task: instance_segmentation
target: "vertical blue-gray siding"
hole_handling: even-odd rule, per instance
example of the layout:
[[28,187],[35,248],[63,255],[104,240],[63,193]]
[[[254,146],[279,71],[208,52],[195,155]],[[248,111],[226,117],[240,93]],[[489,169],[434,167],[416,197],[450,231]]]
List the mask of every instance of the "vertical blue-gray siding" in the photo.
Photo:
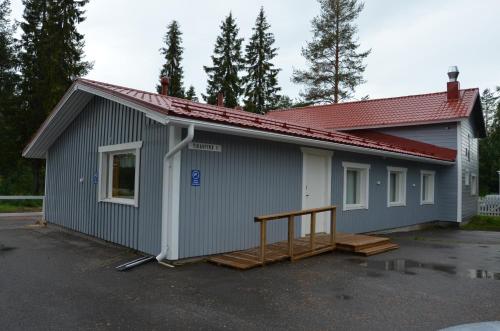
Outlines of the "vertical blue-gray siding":
[[[146,118],[142,113],[105,99],[94,97],[81,113],[50,148],[48,155],[47,202],[46,209],[48,221],[88,234],[156,255],[160,248],[162,161],[168,147],[168,128]],[[196,130],[195,141],[222,145],[222,153],[184,149],[181,160],[179,251],[182,258],[247,248],[258,244],[258,225],[253,222],[253,216],[300,209],[302,200],[302,154],[298,145],[294,145],[205,132]],[[332,160],[332,203],[338,206],[338,226],[340,231],[365,232],[414,224],[435,220],[456,220],[456,190],[457,178],[455,166],[432,166],[428,164],[336,151]],[[143,141],[140,164],[139,207],[101,202],[97,202],[97,186],[92,179],[98,171],[98,146]],[[369,210],[342,211],[343,168],[342,161],[371,164]],[[403,207],[387,207],[387,166],[400,166],[408,168],[407,191],[407,205]],[[420,205],[420,170],[436,170],[435,205]],[[269,241],[286,238],[286,222],[282,221],[270,225]],[[201,170],[201,187],[190,186],[191,169]]]
[[[474,174],[477,176],[477,180],[479,180],[479,156],[478,141],[475,136],[471,119],[463,120],[462,124],[461,135],[462,145],[459,151],[461,153],[462,161],[462,171],[461,175],[462,187],[462,219],[466,220],[478,213],[478,195],[471,195],[471,175]],[[471,139],[470,159],[466,154],[466,150],[468,147],[468,135]],[[466,176],[469,176],[469,185],[466,185]]]
[[[180,228],[179,251],[180,257],[203,255],[252,247],[258,244],[259,236],[259,226],[252,220],[255,216],[299,209],[301,205],[302,171],[302,157],[299,147],[293,145],[196,131],[194,141],[222,145],[222,152],[212,152],[192,150],[182,151],[181,169]],[[285,238],[287,225],[285,221],[271,222],[268,231],[268,240],[273,241]],[[190,181],[192,169],[201,170],[201,183],[199,187],[191,186]]]
[[[150,253],[157,253],[159,249],[159,231],[161,219],[161,190],[162,158],[167,149],[167,129],[148,119],[141,113],[114,102],[95,96],[79,115],[50,148],[47,163],[47,186],[46,217],[48,221],[116,243]],[[131,206],[97,201],[97,186],[93,181],[93,176],[98,173],[98,147],[129,142],[143,141],[140,164],[139,208]]]
[[379,131],[388,134],[419,141],[439,146],[453,149],[457,149],[457,125],[453,122],[448,123],[432,124],[426,125],[397,127],[376,129]]
[[[449,174],[452,170],[450,166],[440,166],[394,159],[369,156],[338,151],[334,153],[332,165],[332,203],[338,206],[338,230],[344,232],[352,232],[356,233],[374,231],[399,227],[437,220],[455,220],[449,218],[456,210],[456,205],[449,205],[444,203],[450,193],[443,184],[447,183]],[[343,169],[342,165],[343,161],[367,164],[370,164],[369,177],[369,209],[343,211]],[[388,166],[407,168],[406,202],[406,206],[387,207],[387,200]],[[435,203],[430,205],[420,205],[420,170],[436,170]]]

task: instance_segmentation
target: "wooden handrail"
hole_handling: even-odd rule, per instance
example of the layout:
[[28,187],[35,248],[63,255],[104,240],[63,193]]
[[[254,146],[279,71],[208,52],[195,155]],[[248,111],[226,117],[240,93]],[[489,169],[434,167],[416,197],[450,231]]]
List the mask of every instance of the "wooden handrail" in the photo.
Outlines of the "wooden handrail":
[[[288,219],[288,256],[292,261],[296,259],[321,253],[335,248],[336,234],[336,206],[326,206],[328,207],[315,208],[303,210],[268,215],[255,217],[254,221],[260,223],[260,241],[259,256],[260,262],[263,266],[265,264],[265,260],[267,233],[267,222],[273,220],[284,219]],[[295,225],[295,217],[300,216],[307,215],[311,214],[310,226],[309,245],[309,249],[307,252],[303,252],[298,256],[294,254],[294,243],[295,235],[294,231]],[[321,247],[317,249],[315,240],[316,234],[316,213],[330,211],[330,245],[326,247]]]
[[297,211],[287,212],[255,217],[254,220],[256,222],[263,222],[267,221],[280,219],[284,218],[288,218],[290,216],[301,216],[309,214],[322,212],[326,211],[335,210],[336,206],[331,205],[333,206],[328,206],[324,207],[308,209]]

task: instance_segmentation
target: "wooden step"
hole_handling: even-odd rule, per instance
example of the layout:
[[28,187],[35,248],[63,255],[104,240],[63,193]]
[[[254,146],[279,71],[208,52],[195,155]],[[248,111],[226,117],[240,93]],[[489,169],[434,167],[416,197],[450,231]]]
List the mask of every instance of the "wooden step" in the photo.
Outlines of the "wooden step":
[[349,236],[344,236],[339,238],[336,243],[339,250],[355,252],[373,247],[384,244],[390,243],[390,239],[383,237],[376,237],[364,235],[351,235]]
[[382,253],[385,252],[399,248],[399,245],[391,242],[387,242],[389,243],[385,243],[375,246],[356,251],[357,254],[360,254],[365,256],[369,256]]

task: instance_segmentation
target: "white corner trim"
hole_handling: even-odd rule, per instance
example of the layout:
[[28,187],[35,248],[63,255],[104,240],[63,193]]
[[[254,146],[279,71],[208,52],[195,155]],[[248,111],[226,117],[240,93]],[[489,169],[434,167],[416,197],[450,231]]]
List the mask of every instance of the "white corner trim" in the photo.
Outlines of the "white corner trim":
[[[435,171],[431,170],[421,170],[420,173],[420,205],[431,205],[435,203],[435,176]],[[422,199],[423,193],[423,179],[424,175],[432,175],[432,200],[424,200]]]
[[[387,207],[397,207],[406,206],[407,176],[407,168],[401,167],[399,167],[387,166]],[[390,190],[391,186],[390,179],[390,173],[393,172],[398,172],[402,174],[402,183],[401,185],[403,189],[402,194],[402,199],[401,201],[393,202],[390,201]]]
[[456,162],[457,166],[457,222],[461,222],[462,220],[462,164],[462,160],[463,156],[462,155],[463,151],[462,147],[462,121],[457,123],[457,158]]
[[[370,164],[365,164],[349,162],[342,162],[343,170],[343,211],[355,210],[362,209],[369,209],[369,186],[370,181],[369,177],[370,171]],[[357,169],[366,171],[366,179],[364,184],[365,188],[365,204],[346,204],[347,198],[347,169]]]

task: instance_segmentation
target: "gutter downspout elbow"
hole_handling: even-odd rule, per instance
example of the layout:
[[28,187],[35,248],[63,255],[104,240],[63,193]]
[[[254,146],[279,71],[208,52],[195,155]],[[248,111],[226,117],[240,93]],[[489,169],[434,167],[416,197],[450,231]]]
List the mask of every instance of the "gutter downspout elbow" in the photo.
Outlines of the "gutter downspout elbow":
[[163,170],[162,193],[162,214],[161,237],[161,251],[156,257],[158,263],[167,257],[168,245],[168,229],[169,213],[171,209],[170,202],[171,201],[170,194],[169,185],[170,175],[171,159],[182,149],[186,146],[193,140],[194,136],[194,124],[190,124],[188,128],[188,134],[180,143],[175,146],[164,155],[163,162]]

